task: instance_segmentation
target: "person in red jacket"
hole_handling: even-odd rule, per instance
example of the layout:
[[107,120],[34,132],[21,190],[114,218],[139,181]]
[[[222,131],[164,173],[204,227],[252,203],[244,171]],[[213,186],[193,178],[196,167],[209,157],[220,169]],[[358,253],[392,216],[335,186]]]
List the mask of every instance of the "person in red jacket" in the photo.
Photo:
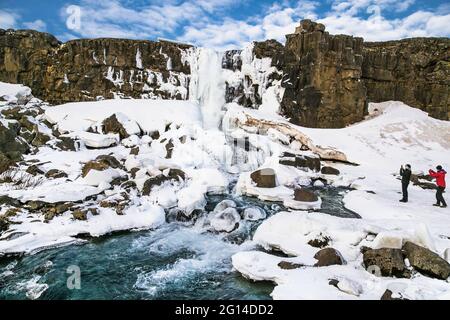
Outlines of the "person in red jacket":
[[434,171],[430,169],[429,171],[429,175],[434,178],[436,179],[437,189],[436,195],[437,203],[433,205],[444,208],[448,207],[443,196],[443,193],[445,189],[446,185],[445,179],[446,171],[442,168],[443,167],[439,165],[436,167],[437,171],[437,172]]

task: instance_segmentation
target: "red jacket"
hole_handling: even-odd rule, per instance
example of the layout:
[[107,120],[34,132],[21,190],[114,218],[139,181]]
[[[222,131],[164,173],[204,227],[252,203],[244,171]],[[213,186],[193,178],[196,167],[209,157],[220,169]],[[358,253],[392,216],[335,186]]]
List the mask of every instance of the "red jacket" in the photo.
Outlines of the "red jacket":
[[437,186],[446,188],[445,175],[446,175],[446,171],[442,169],[436,172],[432,170],[429,170],[429,175],[432,177],[436,178],[436,182]]

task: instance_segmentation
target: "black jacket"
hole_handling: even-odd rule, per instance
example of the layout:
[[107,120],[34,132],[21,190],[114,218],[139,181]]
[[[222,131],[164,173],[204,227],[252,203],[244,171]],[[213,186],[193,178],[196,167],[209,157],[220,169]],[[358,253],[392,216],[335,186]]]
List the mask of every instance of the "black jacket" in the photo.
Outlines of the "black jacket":
[[402,168],[400,168],[400,174],[402,178],[402,183],[404,184],[408,184],[410,182],[411,176],[411,170]]

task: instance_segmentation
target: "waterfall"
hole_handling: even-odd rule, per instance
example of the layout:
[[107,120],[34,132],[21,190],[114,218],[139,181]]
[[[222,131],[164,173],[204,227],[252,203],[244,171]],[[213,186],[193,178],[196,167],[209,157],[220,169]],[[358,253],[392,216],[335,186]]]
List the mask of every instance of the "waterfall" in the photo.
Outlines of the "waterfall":
[[222,107],[225,105],[225,80],[222,67],[222,54],[213,50],[204,48],[191,49],[188,58],[191,69],[191,81],[189,87],[189,100],[198,102],[201,108],[203,119],[203,125],[205,129],[219,129],[223,113]]

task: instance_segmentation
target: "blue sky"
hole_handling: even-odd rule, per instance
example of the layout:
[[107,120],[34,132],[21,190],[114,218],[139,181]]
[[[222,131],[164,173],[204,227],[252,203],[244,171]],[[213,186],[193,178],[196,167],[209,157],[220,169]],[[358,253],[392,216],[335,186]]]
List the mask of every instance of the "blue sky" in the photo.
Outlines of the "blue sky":
[[292,33],[301,18],[310,18],[324,23],[330,33],[343,33],[361,36],[370,41],[396,39],[420,36],[450,36],[450,5],[448,1],[438,0],[421,1],[417,0],[327,0],[323,1],[307,0],[294,1],[286,0],[275,1],[255,0],[168,0],[164,1],[142,0],[0,0],[0,28],[31,29],[50,32],[63,41],[78,38],[112,37],[154,40],[161,37],[219,49],[238,48],[253,40],[276,39],[283,42],[285,34]]

